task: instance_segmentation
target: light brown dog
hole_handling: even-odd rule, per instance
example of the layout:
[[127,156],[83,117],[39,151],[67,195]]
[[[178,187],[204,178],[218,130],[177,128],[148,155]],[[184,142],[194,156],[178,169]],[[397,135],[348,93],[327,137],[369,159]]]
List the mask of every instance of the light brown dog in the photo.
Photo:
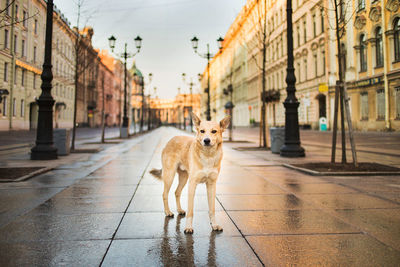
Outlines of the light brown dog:
[[173,213],[170,211],[168,201],[168,194],[176,172],[179,174],[179,183],[175,192],[176,200],[177,210],[180,215],[184,215],[185,211],[181,207],[180,200],[181,192],[189,179],[188,198],[188,213],[187,213],[185,233],[193,233],[192,223],[193,215],[194,198],[196,187],[199,183],[205,183],[207,188],[207,195],[208,199],[210,223],[213,230],[222,231],[222,227],[217,224],[215,220],[215,209],[216,183],[220,170],[223,153],[222,150],[222,133],[228,126],[230,122],[230,116],[226,117],[218,123],[210,121],[202,121],[199,117],[192,113],[192,117],[197,133],[195,138],[184,136],[177,136],[172,138],[167,144],[163,150],[162,155],[162,170],[152,169],[150,173],[164,182],[164,187],[163,198],[165,215],[173,218]]

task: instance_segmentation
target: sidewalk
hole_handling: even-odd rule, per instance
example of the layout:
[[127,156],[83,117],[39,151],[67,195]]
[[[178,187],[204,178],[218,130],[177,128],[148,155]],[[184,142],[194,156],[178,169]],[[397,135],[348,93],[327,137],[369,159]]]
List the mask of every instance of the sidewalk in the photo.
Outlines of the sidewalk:
[[[313,177],[283,167],[281,158],[268,151],[237,151],[234,147],[257,144],[230,143],[224,145],[224,157],[221,174],[218,181],[216,215],[218,223],[225,228],[221,234],[212,232],[208,221],[205,185],[199,185],[196,192],[193,235],[184,235],[185,217],[177,216],[174,198],[175,182],[170,193],[170,206],[176,217],[169,219],[163,215],[162,193],[163,185],[148,174],[149,169],[160,166],[161,151],[169,138],[183,132],[175,129],[163,127],[143,136],[131,139],[92,156],[90,160],[68,165],[21,183],[0,184],[0,266],[251,266],[398,266],[400,262],[400,178],[395,176],[376,177]],[[27,190],[24,198],[14,197],[14,191]],[[183,209],[187,206],[187,187],[182,195]],[[309,150],[307,157],[315,158],[314,152]],[[326,154],[326,148],[319,148],[322,156]],[[16,208],[20,213],[9,216]]]

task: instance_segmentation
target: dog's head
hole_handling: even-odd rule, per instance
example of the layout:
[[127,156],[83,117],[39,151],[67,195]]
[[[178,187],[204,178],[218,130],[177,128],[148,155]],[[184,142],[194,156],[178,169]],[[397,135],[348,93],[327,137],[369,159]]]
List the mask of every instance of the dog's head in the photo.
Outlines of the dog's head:
[[205,147],[212,147],[221,143],[222,143],[222,133],[226,130],[230,123],[230,116],[227,116],[218,123],[211,121],[205,121],[207,120],[202,121],[196,114],[192,113],[192,118],[197,132],[196,139],[198,143]]

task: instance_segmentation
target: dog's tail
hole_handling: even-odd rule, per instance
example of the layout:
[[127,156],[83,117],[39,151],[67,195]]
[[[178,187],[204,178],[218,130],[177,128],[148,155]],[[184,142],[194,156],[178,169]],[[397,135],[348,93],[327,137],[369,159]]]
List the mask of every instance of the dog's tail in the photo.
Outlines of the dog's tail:
[[156,178],[160,180],[162,179],[162,169],[156,169],[152,168],[154,169],[150,170],[150,174],[151,174]]

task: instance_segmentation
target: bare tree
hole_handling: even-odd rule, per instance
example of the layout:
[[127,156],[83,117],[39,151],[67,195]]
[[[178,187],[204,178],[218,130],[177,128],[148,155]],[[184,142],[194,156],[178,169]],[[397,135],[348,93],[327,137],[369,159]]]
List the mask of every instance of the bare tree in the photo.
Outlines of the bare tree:
[[[252,53],[252,57],[258,69],[261,71],[262,87],[261,99],[262,103],[261,113],[260,132],[260,147],[267,148],[266,113],[266,104],[263,98],[266,93],[266,81],[265,77],[266,71],[266,52],[269,45],[270,36],[270,32],[267,28],[267,5],[266,0],[257,0],[255,4],[255,10],[252,18],[254,23],[253,24],[256,28],[255,35],[252,41],[253,42],[252,46],[258,50],[256,53]],[[261,52],[261,57],[259,56],[259,52]]]
[[26,18],[23,16],[20,20],[19,17],[14,14],[9,14],[12,8],[15,1],[16,0],[13,0],[11,1],[6,2],[6,5],[4,9],[0,9],[0,28],[2,28],[12,26],[27,21],[32,18],[37,16],[39,12],[37,12],[32,15],[27,14]]
[[[75,149],[76,132],[77,122],[77,112],[78,96],[79,86],[81,82],[84,96],[85,95],[86,79],[85,75],[87,69],[94,63],[93,56],[91,59],[88,53],[88,43],[83,40],[79,30],[82,6],[84,5],[84,0],[77,0],[76,4],[77,6],[77,24],[75,28],[76,37],[75,42],[74,48],[75,54],[75,78],[74,76],[75,84],[74,106],[73,123],[72,139],[71,146],[71,150]],[[93,14],[92,12],[86,19],[84,28]]]
[[336,36],[338,67],[338,78],[335,89],[335,99],[332,141],[331,162],[334,163],[336,155],[336,145],[338,122],[338,109],[340,104],[341,123],[342,135],[341,133],[342,149],[342,163],[347,163],[346,154],[345,124],[345,120],[347,120],[349,135],[353,158],[353,162],[356,167],[358,167],[355,143],[353,133],[349,103],[349,98],[347,94],[345,79],[346,60],[346,53],[342,47],[341,41],[346,32],[346,25],[352,20],[355,10],[352,13],[348,12],[349,7],[352,7],[352,1],[346,2],[343,0],[332,0],[333,11],[335,15],[334,20],[336,24],[328,26],[335,31]]

